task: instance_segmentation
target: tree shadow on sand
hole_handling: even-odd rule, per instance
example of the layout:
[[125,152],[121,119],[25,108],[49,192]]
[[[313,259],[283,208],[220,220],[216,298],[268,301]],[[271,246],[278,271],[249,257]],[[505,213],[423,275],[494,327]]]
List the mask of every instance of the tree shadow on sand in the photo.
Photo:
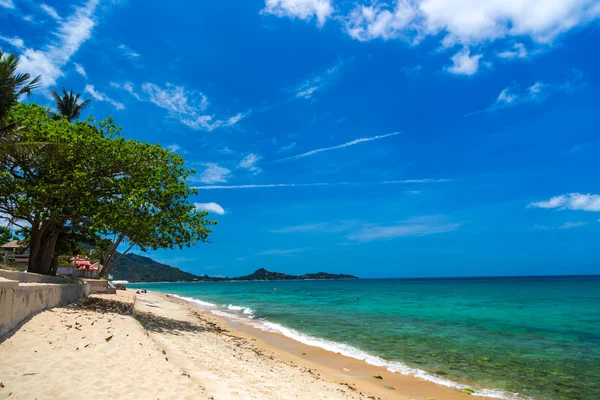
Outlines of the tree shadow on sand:
[[199,321],[195,323],[187,321],[174,319],[146,312],[141,312],[136,310],[134,316],[146,330],[156,333],[163,333],[175,335],[180,335],[191,332],[196,333],[210,332],[220,334],[228,332],[217,325],[206,321],[197,320]]
[[210,332],[220,334],[228,332],[216,324],[198,317],[197,314],[195,323],[187,321],[175,319],[157,315],[152,313],[139,311],[134,309],[133,304],[124,302],[94,297],[87,297],[67,307],[76,310],[82,310],[103,313],[115,313],[121,315],[131,316],[137,320],[145,330],[156,333],[160,333],[176,335],[180,335],[191,332],[195,333]]

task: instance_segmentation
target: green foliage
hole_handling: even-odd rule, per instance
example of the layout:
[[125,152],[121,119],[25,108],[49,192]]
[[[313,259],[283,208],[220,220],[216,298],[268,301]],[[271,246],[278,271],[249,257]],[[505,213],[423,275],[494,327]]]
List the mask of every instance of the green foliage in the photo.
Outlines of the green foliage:
[[52,90],[51,93],[53,97],[55,102],[56,108],[59,114],[71,121],[78,118],[83,110],[87,107],[91,100],[92,99],[82,100],[80,93],[74,94],[72,90],[68,92],[64,89],[62,91],[62,95],[59,95],[56,91]]
[[18,121],[14,121],[7,124],[6,119],[11,108],[17,104],[19,97],[24,95],[29,96],[32,90],[36,88],[39,84],[40,76],[30,80],[30,75],[26,73],[17,73],[19,61],[17,55],[11,53],[6,55],[0,48],[0,144],[8,141],[15,130],[19,128]]
[[23,95],[29,96],[32,90],[39,85],[40,76],[37,77],[30,81],[30,75],[26,73],[17,73],[19,60],[16,54],[5,54],[0,49],[0,121],[4,119],[10,110],[17,102],[19,97]]
[[2,245],[12,240],[12,234],[10,229],[4,226],[0,226],[0,245]]
[[198,280],[197,276],[167,265],[156,262],[150,258],[134,254],[125,254],[115,266],[112,272],[114,279],[121,280],[126,280],[132,282],[164,282],[189,281]]
[[111,117],[98,123],[93,119],[71,123],[65,118],[55,120],[48,109],[34,104],[18,104],[12,110],[9,121],[20,121],[26,129],[19,139],[19,143],[47,143],[27,151],[9,151],[0,155],[0,211],[30,224],[30,244],[31,248],[30,271],[49,273],[48,257],[57,257],[53,250],[64,240],[86,242],[113,235],[144,250],[162,248],[181,248],[205,241],[210,233],[209,226],[217,223],[205,219],[207,212],[198,212],[188,198],[197,192],[185,182],[191,171],[185,169],[183,158],[157,145],[123,138]]

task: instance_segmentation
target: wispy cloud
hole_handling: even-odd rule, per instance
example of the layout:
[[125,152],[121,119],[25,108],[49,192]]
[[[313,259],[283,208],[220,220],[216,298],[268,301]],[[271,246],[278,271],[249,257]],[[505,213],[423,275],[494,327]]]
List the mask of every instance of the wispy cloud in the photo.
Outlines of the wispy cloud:
[[423,236],[450,232],[459,229],[460,223],[447,222],[443,216],[433,216],[431,217],[417,217],[389,225],[379,225],[367,226],[354,233],[347,235],[347,239],[362,243],[380,240],[389,240],[400,237],[419,236]]
[[25,48],[23,39],[16,37],[9,37],[1,36],[0,34],[0,41],[3,41],[9,44],[17,49],[21,49]]
[[338,78],[339,73],[344,65],[344,60],[340,60],[333,65],[327,68],[323,71],[313,74],[297,85],[290,88],[295,94],[295,98],[311,99],[316,92],[324,90]]
[[47,14],[54,19],[58,21],[62,21],[62,19],[55,9],[52,7],[46,4],[41,4],[40,8]]
[[143,101],[142,97],[135,91],[132,83],[130,82],[126,82],[122,84],[115,82],[111,82],[110,85],[114,88],[123,90],[127,92],[133,96],[135,98],[140,101]]
[[550,227],[552,226],[536,225],[534,226],[539,229],[552,230],[563,230],[576,228],[585,226],[589,224],[589,222],[566,222],[561,225]]
[[85,70],[80,64],[76,63],[74,63],[75,68],[77,73],[78,73],[82,76],[87,79],[87,74]]
[[355,186],[378,185],[410,184],[446,183],[452,181],[449,179],[413,179],[411,180],[379,181],[380,182],[353,182],[311,183],[289,183],[267,184],[226,185],[195,186],[195,189],[204,190],[213,190],[246,189],[282,188],[297,187],[311,187],[320,186],[324,187],[331,186]]
[[569,76],[565,81],[554,83],[550,82],[538,81],[524,90],[520,90],[519,86],[515,83],[501,91],[494,103],[484,109],[464,115],[467,117],[478,114],[501,110],[523,104],[535,102],[542,102],[555,93],[574,91],[581,83],[583,78],[581,71],[575,69],[569,70]]
[[95,13],[99,0],[88,0],[83,6],[76,8],[74,13],[60,23],[56,32],[46,35],[53,38],[51,43],[47,44],[43,50],[36,50],[31,48],[27,48],[21,53],[19,68],[20,71],[29,73],[33,76],[41,75],[41,85],[45,88],[56,85],[56,80],[64,75],[62,68],[79,49],[84,42],[91,38],[93,29],[96,24]]
[[259,256],[291,256],[298,253],[302,252],[306,250],[305,248],[296,248],[294,249],[277,249],[269,250],[257,253],[256,255]]
[[325,148],[321,148],[313,150],[300,154],[276,160],[277,161],[286,161],[299,159],[311,156],[320,153],[333,150],[340,149],[356,145],[362,143],[381,139],[401,134],[399,132],[395,132],[389,134],[381,135],[365,138],[356,139],[352,141],[343,144]]
[[117,110],[122,110],[126,108],[123,104],[112,99],[103,93],[99,92],[95,89],[93,85],[86,85],[85,88],[85,92],[89,93],[93,98],[99,101],[107,102],[113,105]]
[[255,175],[259,174],[263,170],[255,164],[261,159],[261,157],[254,154],[255,153],[250,153],[245,157],[241,160],[238,166],[240,168],[245,169],[251,172]]
[[279,149],[280,152],[284,152],[293,149],[295,146],[296,148],[297,143],[295,142],[293,142],[288,145],[284,146]]
[[244,118],[247,114],[241,113],[235,115],[225,120],[215,119],[213,115],[209,115],[204,113],[209,104],[208,100],[204,94],[200,92],[186,90],[183,86],[179,86],[168,83],[163,87],[157,85],[149,82],[142,84],[142,90],[145,96],[143,97],[134,90],[133,84],[127,82],[123,84],[112,82],[110,86],[127,91],[138,100],[143,101],[148,101],[163,109],[168,111],[169,117],[177,119],[183,124],[195,130],[201,130],[212,131],[221,127],[231,127],[235,125]]
[[222,206],[214,202],[211,202],[207,203],[194,203],[197,210],[206,211],[214,213],[220,215],[224,215],[225,211]]
[[176,144],[173,144],[166,147],[170,152],[174,153],[181,149],[181,147],[180,146]]
[[[231,172],[228,168],[222,167],[215,163],[206,163],[202,165],[206,168],[205,169],[200,176],[198,180],[203,183],[209,184],[216,183],[221,183],[226,182]],[[195,181],[195,178],[191,178],[190,181]]]
[[527,58],[529,54],[524,44],[520,43],[515,43],[511,49],[498,53],[498,57],[508,59],[523,58]]
[[132,49],[128,46],[124,44],[122,44],[118,46],[118,47],[126,57],[131,58],[136,58],[140,56],[140,54]]
[[14,2],[11,0],[0,0],[0,7],[4,7],[10,9],[14,9],[15,7]]
[[292,226],[271,230],[272,233],[335,233],[347,231],[352,229],[356,227],[359,223],[358,221],[343,221],[345,222],[333,223],[326,222],[322,223],[316,223]]
[[558,209],[561,210],[576,210],[594,212],[600,212],[600,195],[575,193],[569,193],[562,195],[553,197],[546,201],[534,202],[527,205],[527,208]]

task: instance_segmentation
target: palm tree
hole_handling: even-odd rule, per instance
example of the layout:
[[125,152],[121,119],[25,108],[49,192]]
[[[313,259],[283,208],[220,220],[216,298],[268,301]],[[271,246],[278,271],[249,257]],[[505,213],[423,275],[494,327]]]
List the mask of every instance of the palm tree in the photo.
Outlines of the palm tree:
[[59,114],[65,117],[70,121],[77,119],[86,106],[90,103],[91,99],[80,101],[81,95],[78,93],[74,95],[72,90],[68,92],[64,89],[62,91],[62,96],[57,93],[56,91],[52,90],[51,93],[55,101],[56,107]]
[[26,73],[17,73],[19,61],[18,57],[14,54],[10,53],[3,53],[0,49],[0,143],[6,141],[19,127],[19,123],[13,123],[5,126],[5,118],[8,114],[9,110],[17,103],[19,98],[23,95],[30,96],[33,89],[39,87],[40,76],[30,80],[30,74]]

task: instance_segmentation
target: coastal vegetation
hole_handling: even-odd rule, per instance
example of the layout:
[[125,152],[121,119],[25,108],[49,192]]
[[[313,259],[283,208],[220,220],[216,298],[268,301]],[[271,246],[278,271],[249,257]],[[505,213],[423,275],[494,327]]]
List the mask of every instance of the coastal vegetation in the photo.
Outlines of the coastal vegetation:
[[120,257],[134,247],[144,250],[164,248],[188,247],[207,240],[215,221],[206,219],[208,212],[197,210],[189,198],[198,192],[185,182],[193,170],[186,169],[182,157],[158,145],[125,138],[111,116],[100,121],[91,116],[82,121],[76,120],[90,101],[63,89],[63,95],[52,92],[56,102],[57,112],[36,104],[19,103],[19,98],[30,95],[37,86],[40,77],[34,78],[17,72],[18,60],[14,55],[0,53],[0,140],[0,214],[19,230],[19,235],[30,252],[28,271],[44,274],[55,274],[60,256],[71,253],[82,247],[96,247],[104,264],[101,275],[108,274]]

